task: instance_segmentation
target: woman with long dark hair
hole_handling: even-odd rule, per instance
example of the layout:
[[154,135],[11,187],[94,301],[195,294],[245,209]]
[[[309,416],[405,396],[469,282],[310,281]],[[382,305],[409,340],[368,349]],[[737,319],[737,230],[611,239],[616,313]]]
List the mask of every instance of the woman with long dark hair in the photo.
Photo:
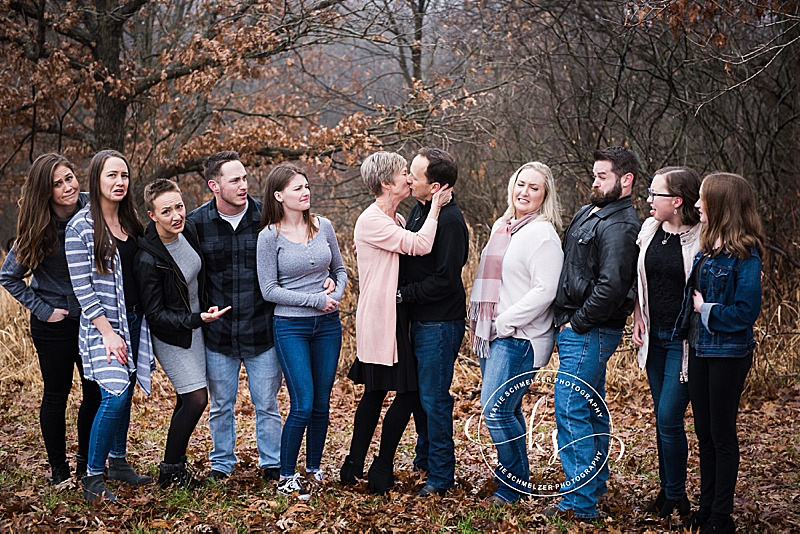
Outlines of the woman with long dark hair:
[[87,472],[82,480],[84,497],[92,503],[104,499],[114,502],[118,499],[105,485],[103,475],[108,457],[108,477],[136,486],[152,482],[151,478],[137,474],[126,461],[126,447],[133,391],[136,381],[149,394],[152,355],[149,333],[142,323],[143,315],[134,270],[134,258],[138,249],[137,238],[143,235],[143,229],[129,191],[130,173],[128,162],[122,154],[113,150],[103,150],[94,155],[89,168],[89,186],[90,202],[73,217],[67,227],[65,245],[70,276],[75,294],[82,308],[80,320],[80,349],[86,378],[100,384],[101,402],[91,430]]
[[215,306],[209,308],[206,304],[205,285],[205,268],[202,252],[194,223],[186,219],[186,210],[178,183],[165,179],[157,179],[145,187],[144,199],[151,221],[139,243],[139,251],[136,256],[136,274],[145,316],[152,335],[151,339],[155,354],[177,393],[176,405],[170,421],[163,462],[159,465],[158,484],[164,489],[172,485],[183,488],[195,488],[198,484],[186,463],[186,454],[189,440],[208,402],[205,347],[201,325],[216,320],[231,307],[220,310]]
[[683,371],[684,351],[688,351],[688,344],[684,341],[671,339],[675,322],[681,310],[683,289],[690,274],[693,260],[700,247],[700,217],[695,204],[699,196],[700,178],[694,170],[684,167],[666,167],[656,171],[648,191],[651,217],[643,223],[637,241],[640,250],[637,265],[637,293],[632,340],[639,347],[638,364],[646,370],[655,411],[660,488],[658,495],[643,511],[667,518],[676,509],[682,517],[689,514],[690,506],[686,493],[686,480],[688,445],[684,424],[684,417],[689,401],[689,393]]
[[[329,220],[310,212],[311,196],[306,174],[295,165],[281,164],[271,170],[265,182],[261,227],[257,248],[257,262],[260,287],[265,300],[276,303],[274,318],[275,345],[290,397],[290,410],[282,431],[280,477],[277,488],[278,492],[285,495],[296,493],[302,501],[311,498],[303,478],[295,469],[304,433],[306,437],[306,473],[315,481],[323,481],[321,462],[329,424],[330,397],[340,354],[343,333],[337,307],[346,287],[347,277],[334,229]],[[336,283],[333,291],[328,293],[324,284],[329,277]]]
[[[21,303],[31,311],[30,320],[31,335],[37,351],[44,387],[40,411],[40,425],[51,470],[52,484],[58,484],[70,478],[70,468],[66,453],[66,427],[65,418],[67,403],[73,380],[73,372],[76,364],[81,377],[82,397],[77,419],[78,447],[76,458],[76,475],[80,478],[86,471],[90,429],[101,398],[98,386],[84,377],[78,345],[80,307],[70,283],[64,247],[65,229],[71,217],[88,202],[88,193],[82,193],[72,165],[64,156],[54,153],[38,156],[28,171],[19,202],[17,237],[0,270],[0,283]],[[30,286],[24,280],[29,271],[32,275]]]
[[688,371],[689,391],[699,449],[701,484],[699,508],[684,525],[688,528],[700,528],[702,533],[735,533],[735,524],[732,518],[735,485],[738,476],[739,450],[736,422],[745,380],[752,364],[755,345],[753,327],[761,309],[761,257],[764,253],[764,237],[753,188],[741,175],[720,172],[707,175],[702,182],[697,206],[703,226],[700,237],[700,251],[696,257],[684,294],[683,306],[679,321],[681,337],[689,340]]

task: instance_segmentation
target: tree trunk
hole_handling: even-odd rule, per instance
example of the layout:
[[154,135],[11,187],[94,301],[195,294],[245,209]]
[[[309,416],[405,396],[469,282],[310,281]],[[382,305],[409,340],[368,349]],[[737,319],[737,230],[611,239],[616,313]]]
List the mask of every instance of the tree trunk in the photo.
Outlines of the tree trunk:
[[119,2],[115,0],[96,0],[97,20],[96,45],[93,53],[104,69],[103,74],[105,78],[101,87],[96,92],[97,107],[94,126],[96,150],[110,148],[123,152],[125,139],[125,121],[129,103],[127,99],[118,89],[114,83],[120,79],[120,58],[122,50],[122,26],[124,19],[114,16],[114,11],[119,9]]

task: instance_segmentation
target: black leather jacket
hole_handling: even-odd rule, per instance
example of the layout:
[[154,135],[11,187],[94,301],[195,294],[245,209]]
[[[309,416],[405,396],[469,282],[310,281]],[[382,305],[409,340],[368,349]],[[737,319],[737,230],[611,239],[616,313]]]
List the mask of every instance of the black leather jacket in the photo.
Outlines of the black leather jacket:
[[582,334],[599,327],[622,328],[634,307],[636,267],[638,252],[636,240],[641,224],[629,196],[625,196],[591,214],[592,205],[583,206],[573,219],[565,234],[564,243],[564,262],[555,301],[555,326],[559,327],[568,322],[576,333]]
[[[151,221],[147,228],[144,236],[139,239],[139,250],[136,256],[136,272],[145,316],[152,334],[165,343],[185,348],[191,347],[192,330],[200,327],[204,324],[199,313],[191,313],[188,285],[180,269],[159,238],[155,227],[155,223]],[[186,220],[183,235],[204,261],[194,224],[190,220]],[[205,294],[205,265],[203,261],[198,277],[198,288],[201,310],[207,310]]]

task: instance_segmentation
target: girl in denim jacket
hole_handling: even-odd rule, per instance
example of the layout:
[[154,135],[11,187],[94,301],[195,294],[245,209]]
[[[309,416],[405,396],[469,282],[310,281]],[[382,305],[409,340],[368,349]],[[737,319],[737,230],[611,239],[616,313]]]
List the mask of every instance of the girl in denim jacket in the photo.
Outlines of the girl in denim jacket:
[[690,347],[688,367],[689,389],[699,447],[701,486],[699,508],[684,526],[688,528],[700,528],[702,532],[735,532],[735,525],[731,517],[736,479],[738,475],[739,451],[736,423],[740,399],[746,376],[752,364],[754,346],[753,326],[760,312],[761,300],[761,256],[764,252],[762,224],[757,213],[755,195],[749,183],[742,176],[726,173],[712,173],[703,180],[697,205],[703,225],[700,253],[696,256],[690,278],[685,291],[683,309],[678,321],[681,337],[688,338]]

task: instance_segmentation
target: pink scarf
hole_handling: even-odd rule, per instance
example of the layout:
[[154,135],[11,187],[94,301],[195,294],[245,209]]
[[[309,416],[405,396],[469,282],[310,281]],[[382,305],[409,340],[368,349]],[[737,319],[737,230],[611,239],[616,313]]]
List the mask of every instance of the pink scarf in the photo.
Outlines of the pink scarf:
[[497,316],[497,309],[502,281],[502,261],[514,233],[540,214],[536,211],[516,220],[502,224],[491,236],[483,252],[471,293],[468,311],[468,316],[472,333],[472,349],[480,357],[489,358],[489,342],[496,337],[495,320]]

